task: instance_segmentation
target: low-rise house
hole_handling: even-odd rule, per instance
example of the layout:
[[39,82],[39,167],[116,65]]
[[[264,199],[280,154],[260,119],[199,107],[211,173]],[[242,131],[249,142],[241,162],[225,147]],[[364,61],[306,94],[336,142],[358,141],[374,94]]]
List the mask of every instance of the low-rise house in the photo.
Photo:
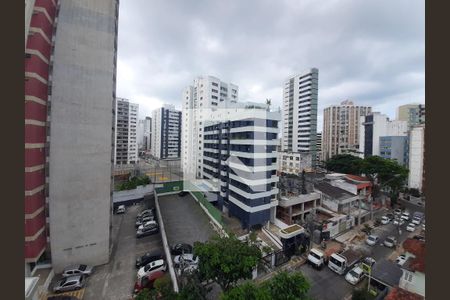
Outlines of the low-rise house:
[[277,210],[277,218],[281,219],[285,223],[289,225],[300,222],[304,222],[305,218],[308,214],[314,214],[316,210],[320,205],[320,194],[315,192],[311,192],[313,193],[303,194],[280,196],[278,205]]
[[407,291],[418,294],[425,297],[425,242],[414,239],[409,238],[403,242],[403,248],[407,257],[405,263],[401,266],[403,273],[399,283],[399,287]]
[[425,298],[419,295],[405,290],[397,287],[393,289],[389,292],[389,294],[383,299],[386,300],[422,300]]

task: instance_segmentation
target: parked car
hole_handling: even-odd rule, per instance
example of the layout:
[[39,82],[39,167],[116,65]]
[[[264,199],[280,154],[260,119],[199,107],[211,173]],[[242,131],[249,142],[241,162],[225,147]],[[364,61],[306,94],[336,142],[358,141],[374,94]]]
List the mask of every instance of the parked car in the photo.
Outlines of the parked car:
[[369,235],[366,240],[366,244],[367,244],[371,246],[373,246],[377,244],[379,240],[379,237],[375,235]]
[[412,223],[414,223],[416,225],[420,225],[420,224],[422,220],[419,216],[415,216],[414,218],[413,216]]
[[160,252],[159,251],[156,251],[152,252],[148,252],[141,256],[137,258],[136,259],[136,268],[140,268],[156,260],[164,259],[164,255]]
[[370,257],[366,257],[362,260],[362,264],[363,263],[371,267],[376,263],[376,260],[374,258]]
[[401,215],[402,214],[402,210],[399,208],[398,208],[394,210],[394,214],[397,216]]
[[166,271],[167,266],[166,265],[165,261],[162,259],[160,259],[152,262],[139,269],[137,275],[138,278],[143,278],[141,277],[147,276],[155,272],[160,271]]
[[392,248],[396,246],[397,242],[394,236],[388,236],[384,241],[384,245],[387,247]]
[[425,242],[425,237],[421,235],[416,235],[412,237],[414,238],[412,239],[414,239]]
[[389,213],[385,215],[389,220],[390,221],[392,221],[394,218],[395,217],[394,214],[390,213]]
[[401,218],[402,219],[406,221],[409,221],[410,219],[410,213],[406,211],[402,213]]
[[158,225],[156,221],[152,220],[153,221],[149,221],[145,223],[144,223],[138,227],[138,231],[139,229],[141,230],[145,227],[147,227],[151,225]]
[[116,214],[124,214],[126,211],[125,205],[119,205],[116,211]]
[[137,218],[139,218],[145,215],[151,214],[149,215],[155,215],[155,208],[149,208],[151,209],[147,209],[140,212],[137,216]]
[[400,218],[396,218],[393,223],[394,225],[398,225],[400,226],[404,224],[405,222],[406,221]]
[[136,233],[136,237],[139,238],[155,234],[159,232],[159,228],[158,225],[154,224],[152,224],[148,226],[141,229],[138,229]]
[[405,263],[406,259],[406,255],[404,254],[401,255],[396,258],[396,261],[397,265],[401,266]]
[[406,230],[410,232],[414,232],[415,230],[415,224],[411,223],[409,223],[406,228]]
[[362,279],[364,277],[364,273],[363,270],[360,265],[358,265],[352,269],[346,274],[345,279],[348,282],[353,285],[355,285],[359,283]]
[[65,277],[69,277],[75,275],[83,275],[90,276],[93,270],[93,267],[82,264],[78,264],[80,265],[75,265],[67,267],[63,270],[62,276]]
[[138,294],[143,288],[152,289],[153,287],[154,282],[158,279],[164,277],[165,273],[165,272],[161,270],[159,271],[155,271],[146,276],[140,277],[142,278],[137,278],[137,279],[134,286],[134,294]]
[[383,216],[381,219],[381,223],[384,225],[389,224],[391,220],[386,216]]
[[181,255],[175,256],[174,260],[174,264],[178,266],[179,265],[182,263],[185,263],[189,265],[196,264],[198,264],[199,259],[198,256],[195,255],[191,253],[187,253]]
[[183,197],[189,194],[188,193],[187,191],[182,191],[178,193],[178,196]]
[[73,276],[67,277],[55,283],[53,287],[53,291],[56,293],[69,291],[76,290],[83,288],[85,285],[85,279],[83,275],[75,275]]
[[143,224],[148,222],[151,221],[155,221],[155,217],[153,216],[145,216],[141,218],[136,221],[135,226],[137,228]]
[[171,247],[171,251],[170,251],[172,255],[180,255],[184,253],[192,253],[193,249],[193,248],[190,244],[182,243],[178,243]]
[[423,223],[422,226],[422,230],[425,231],[425,223]]

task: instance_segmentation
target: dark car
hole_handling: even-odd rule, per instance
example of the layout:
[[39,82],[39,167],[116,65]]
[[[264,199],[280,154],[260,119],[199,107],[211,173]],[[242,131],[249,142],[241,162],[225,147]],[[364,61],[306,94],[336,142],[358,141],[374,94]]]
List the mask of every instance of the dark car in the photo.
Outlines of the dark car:
[[155,215],[156,211],[155,208],[148,208],[150,209],[146,209],[140,212],[137,216],[137,218],[140,218],[146,215]]
[[390,222],[391,221],[394,219],[394,215],[391,213],[389,213],[385,215],[387,216],[385,217],[389,218]]
[[159,228],[157,224],[151,224],[151,225],[141,228],[143,229],[138,229],[136,233],[136,237],[139,238],[155,234],[159,232]]
[[139,268],[144,266],[155,260],[164,259],[164,257],[162,253],[157,251],[153,252],[148,252],[141,256],[136,259],[136,268]]
[[187,195],[189,193],[186,191],[182,191],[178,193],[178,196],[183,197]]
[[171,247],[171,254],[174,255],[180,255],[184,253],[192,253],[193,249],[194,248],[190,245],[185,243],[179,243]]

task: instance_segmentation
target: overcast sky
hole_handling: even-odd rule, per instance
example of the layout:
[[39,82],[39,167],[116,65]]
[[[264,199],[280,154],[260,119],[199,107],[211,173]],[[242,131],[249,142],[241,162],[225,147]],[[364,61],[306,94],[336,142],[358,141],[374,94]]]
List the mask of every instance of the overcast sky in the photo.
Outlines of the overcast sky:
[[283,82],[289,77],[312,67],[319,68],[319,109],[318,130],[322,128],[322,113],[324,107],[349,99],[360,105],[371,105],[375,111],[381,111],[394,119],[396,107],[405,103],[425,103],[425,21],[425,1],[415,0],[329,0],[284,0],[197,0],[193,1],[177,0],[122,0],[120,4],[117,81],[117,95],[139,104],[141,119],[163,103],[171,103],[181,110],[181,92],[199,75],[213,75],[226,82],[232,82],[239,86],[240,100],[262,102],[271,97],[274,109],[281,105]]

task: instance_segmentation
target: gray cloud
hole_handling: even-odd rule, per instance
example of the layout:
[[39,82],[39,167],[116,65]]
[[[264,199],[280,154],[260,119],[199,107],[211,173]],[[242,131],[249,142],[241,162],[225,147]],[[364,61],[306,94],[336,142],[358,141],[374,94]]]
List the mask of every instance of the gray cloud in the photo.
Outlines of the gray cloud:
[[208,74],[239,85],[241,98],[256,101],[272,98],[275,107],[281,106],[283,81],[288,77],[311,67],[319,67],[319,129],[323,108],[349,98],[358,103],[368,105],[393,117],[397,106],[409,102],[424,103],[424,56],[425,52],[424,31],[424,1],[401,0],[397,1],[374,0],[360,1],[344,0],[316,1],[312,0],[272,1],[219,1],[133,0],[120,2],[117,94],[140,104],[141,116],[148,115],[150,111],[165,102],[181,107],[181,92],[197,75]]

